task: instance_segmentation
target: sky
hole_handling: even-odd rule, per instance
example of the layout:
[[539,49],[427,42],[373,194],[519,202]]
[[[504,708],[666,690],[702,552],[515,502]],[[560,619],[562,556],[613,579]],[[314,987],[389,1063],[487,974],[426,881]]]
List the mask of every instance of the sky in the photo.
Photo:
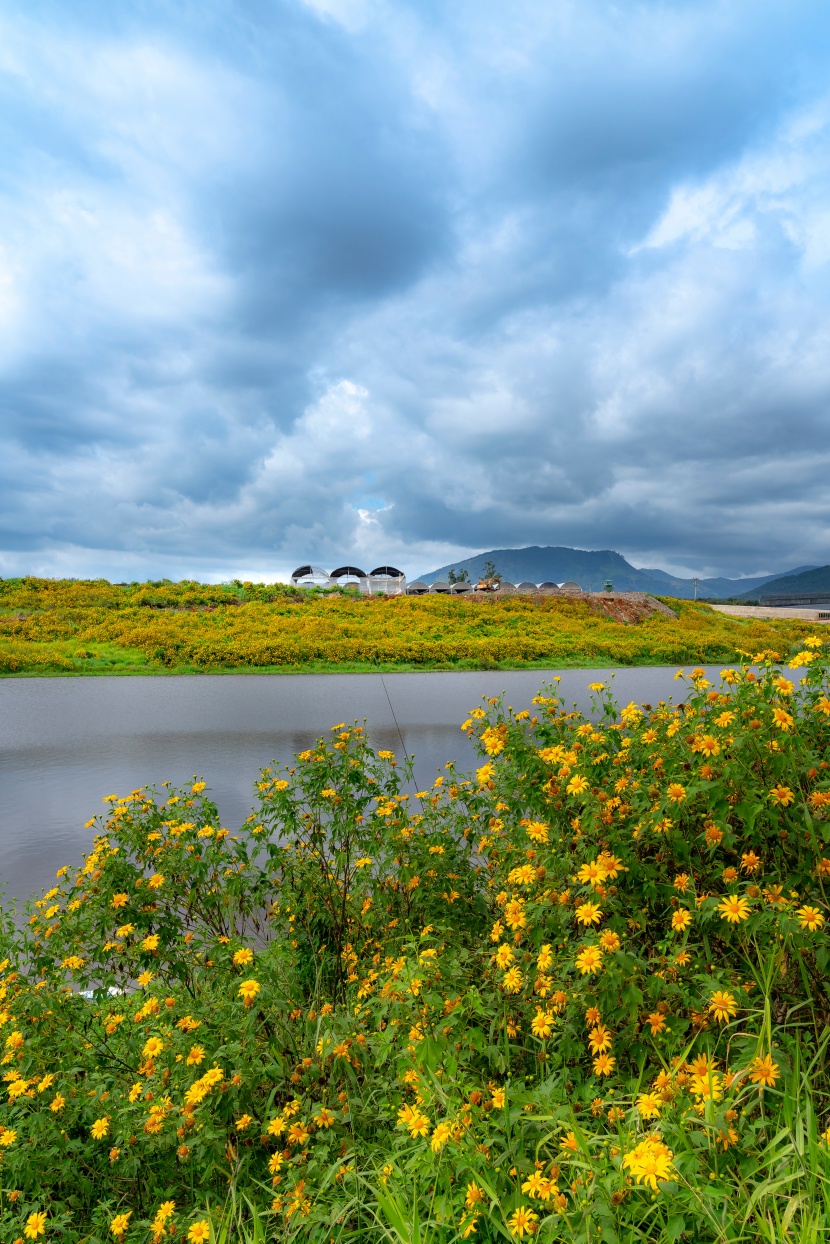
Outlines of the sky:
[[29,0],[0,9],[0,575],[279,580],[300,564],[395,564],[412,576],[488,548],[549,544],[620,551],[635,563],[688,574],[764,574],[830,558],[830,11],[822,0],[579,0],[169,0]]

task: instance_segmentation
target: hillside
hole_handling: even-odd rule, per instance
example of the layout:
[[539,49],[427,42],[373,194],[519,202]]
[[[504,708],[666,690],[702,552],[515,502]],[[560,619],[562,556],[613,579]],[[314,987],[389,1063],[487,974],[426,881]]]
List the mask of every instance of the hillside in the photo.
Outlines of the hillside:
[[[525,580],[537,583],[547,580],[560,583],[571,579],[587,590],[600,590],[608,578],[618,591],[640,591],[689,599],[694,595],[693,582],[658,569],[633,567],[620,553],[609,550],[593,551],[554,546],[532,546],[520,549],[496,549],[442,567],[417,577],[428,584],[446,578],[450,570],[466,569],[472,581],[480,576],[486,561],[492,560],[501,576],[515,583]],[[771,575],[737,579],[719,578],[700,579],[698,597],[723,598],[754,591],[781,575]],[[790,577],[813,567],[798,567],[785,573]]]
[[[787,594],[805,592],[830,592],[830,564],[822,567],[808,569],[801,573],[793,573],[765,581],[762,589],[764,593],[774,593]],[[744,593],[742,598],[756,598],[761,593],[757,591],[749,591]]]

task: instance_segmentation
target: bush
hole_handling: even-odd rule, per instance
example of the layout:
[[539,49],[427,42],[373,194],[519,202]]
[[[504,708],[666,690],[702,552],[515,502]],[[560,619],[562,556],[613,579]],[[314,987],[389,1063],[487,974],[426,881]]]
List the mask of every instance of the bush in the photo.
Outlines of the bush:
[[450,764],[429,791],[409,794],[409,768],[370,746],[360,726],[338,726],[286,772],[262,772],[256,810],[235,835],[222,828],[201,780],[180,791],[141,789],[110,801],[87,860],[26,909],[25,919],[5,918],[1,1022],[5,1091],[0,1113],[1,1238],[46,1237],[70,1241],[200,1239],[212,1230],[229,1239],[422,1240],[728,1241],[824,1238],[828,1227],[827,932],[830,691],[819,638],[811,637],[792,665],[810,667],[798,686],[776,666],[777,654],[755,654],[763,673],[725,669],[719,689],[693,670],[684,704],[617,708],[607,687],[596,683],[596,713],[587,719],[563,707],[554,687],[536,697],[534,717],[491,700],[464,723],[483,753],[475,778],[461,778]]

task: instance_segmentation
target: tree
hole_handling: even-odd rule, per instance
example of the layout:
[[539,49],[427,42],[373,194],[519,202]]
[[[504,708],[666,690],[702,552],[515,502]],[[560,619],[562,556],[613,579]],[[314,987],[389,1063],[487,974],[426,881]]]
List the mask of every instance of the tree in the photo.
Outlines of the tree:
[[491,587],[500,577],[493,562],[489,560],[484,563],[481,574],[480,579],[487,587]]
[[448,575],[448,581],[450,585],[461,583],[469,582],[469,578],[468,571],[463,568],[459,570],[451,569]]

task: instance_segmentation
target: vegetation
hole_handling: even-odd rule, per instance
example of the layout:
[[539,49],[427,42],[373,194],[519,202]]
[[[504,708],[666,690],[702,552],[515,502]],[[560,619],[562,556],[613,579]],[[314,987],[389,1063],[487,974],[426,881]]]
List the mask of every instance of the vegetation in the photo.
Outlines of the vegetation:
[[0,675],[273,671],[515,668],[538,666],[592,666],[731,661],[743,650],[788,646],[810,632],[809,622],[734,619],[692,602],[671,601],[676,617],[610,599],[511,596],[501,600],[457,597],[360,597],[352,590],[305,590],[284,585],[175,583],[118,584],[30,579],[0,581]]
[[830,870],[830,675],[819,636],[808,636],[790,661],[805,677],[780,672],[777,652],[754,653],[755,668],[725,669],[716,688],[696,669],[679,687],[684,704],[617,707],[601,682],[590,719],[565,709],[552,686],[535,698],[533,717],[490,700],[463,724],[477,741],[483,764],[467,779],[448,765],[430,790],[408,793],[409,772],[389,751],[374,752],[360,726],[339,725],[285,771],[262,771],[255,810],[237,834],[223,828],[200,780],[179,791],[143,789],[107,798],[89,856],[21,914],[5,913],[1,965],[0,1236],[3,1240],[120,1241],[396,1241],[408,1244],[526,1240],[719,1244],[825,1240],[830,1226],[830,1087],[825,1056],[830,1015],[826,888]]

